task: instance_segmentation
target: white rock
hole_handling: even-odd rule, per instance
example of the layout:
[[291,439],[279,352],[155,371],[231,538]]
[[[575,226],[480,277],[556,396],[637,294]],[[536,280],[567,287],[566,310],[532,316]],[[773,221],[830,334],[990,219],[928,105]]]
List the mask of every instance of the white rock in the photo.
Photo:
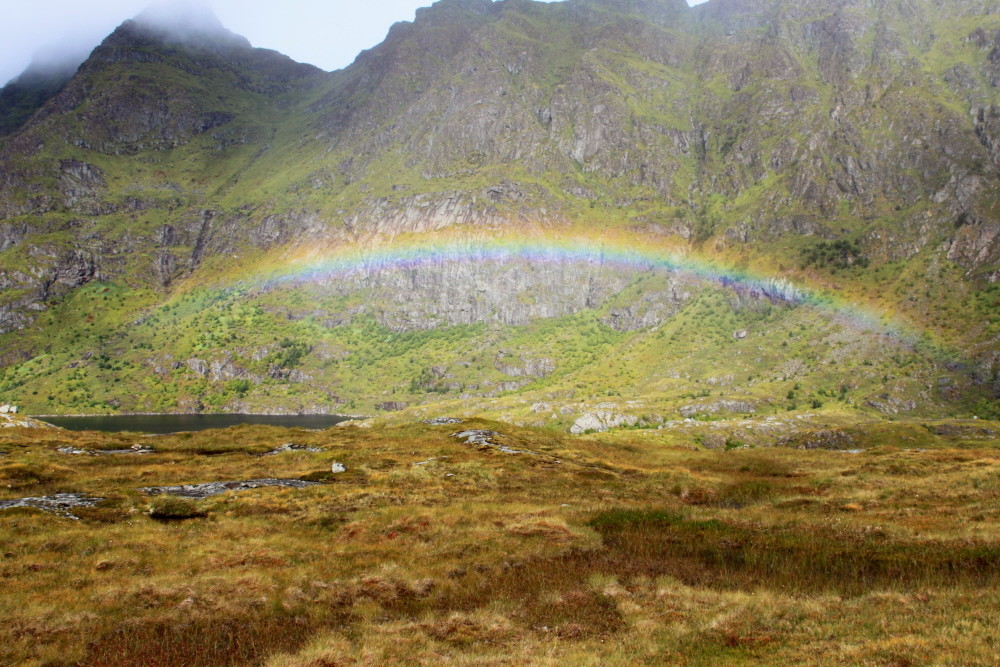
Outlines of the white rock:
[[632,426],[639,422],[638,418],[632,415],[619,414],[608,411],[598,411],[587,413],[576,419],[569,431],[573,434],[580,434],[590,431],[604,432],[612,428],[617,428],[621,426]]

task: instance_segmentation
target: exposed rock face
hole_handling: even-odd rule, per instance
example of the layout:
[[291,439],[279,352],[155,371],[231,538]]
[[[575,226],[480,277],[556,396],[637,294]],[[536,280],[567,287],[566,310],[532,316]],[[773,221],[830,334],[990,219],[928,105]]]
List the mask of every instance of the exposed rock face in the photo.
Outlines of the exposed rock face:
[[451,435],[453,437],[464,440],[466,444],[472,445],[482,449],[491,449],[508,454],[532,454],[529,451],[516,449],[511,447],[505,443],[506,437],[495,431],[479,429],[460,432]]
[[686,418],[699,414],[714,414],[720,412],[726,412],[748,414],[756,412],[756,408],[754,404],[748,401],[727,399],[721,399],[716,401],[691,404],[680,408],[681,414]]
[[91,507],[105,500],[104,498],[88,496],[76,493],[62,493],[49,496],[32,497],[0,501],[0,509],[25,508],[33,508],[52,513],[74,520],[80,519],[71,513],[73,509],[79,507]]
[[588,412],[576,419],[570,429],[570,432],[574,434],[582,434],[590,431],[601,432],[624,426],[633,426],[639,422],[639,418],[633,415],[627,415],[601,410],[603,411]]
[[63,197],[63,205],[70,210],[76,207],[81,201],[95,197],[105,186],[105,181],[100,170],[87,163],[75,160],[62,160],[60,164],[58,181],[60,190]]
[[620,332],[634,331],[657,326],[670,319],[690,299],[697,289],[691,280],[678,276],[671,276],[667,288],[645,291],[637,301],[614,306],[604,320],[607,325]]
[[917,403],[910,399],[896,397],[889,394],[880,394],[878,397],[866,400],[865,404],[870,407],[885,415],[894,415],[914,411],[917,407]]
[[[635,279],[638,272],[624,271],[610,263],[605,265],[558,259],[537,263],[514,258],[494,258],[470,242],[470,250],[459,257],[424,263],[418,267],[402,269],[389,265],[375,265],[313,282],[326,293],[345,295],[366,293],[377,308],[362,306],[361,310],[371,311],[382,325],[397,331],[431,329],[442,326],[486,322],[512,326],[523,325],[535,319],[560,317],[603,305]],[[645,295],[629,314],[611,317],[623,331],[661,323],[678,309],[678,299],[686,299],[690,294],[658,291]],[[555,371],[552,360],[526,358],[498,361],[497,369],[514,377],[542,377]],[[331,312],[328,316],[342,322],[350,318],[350,313],[341,318]]]
[[188,368],[193,372],[199,375],[204,376],[208,374],[209,367],[205,361],[200,359],[190,359],[186,362]]
[[522,355],[517,365],[505,362],[505,360],[510,358],[510,352],[505,351],[501,351],[498,355],[494,365],[496,369],[505,374],[514,377],[530,377],[537,378],[544,377],[553,373],[556,369],[555,363],[550,359],[546,358],[534,359]]

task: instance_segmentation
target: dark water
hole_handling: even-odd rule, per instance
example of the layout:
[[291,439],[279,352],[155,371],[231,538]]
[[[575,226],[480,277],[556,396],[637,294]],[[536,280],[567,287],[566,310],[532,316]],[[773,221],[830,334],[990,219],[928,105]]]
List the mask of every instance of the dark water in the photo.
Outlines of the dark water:
[[92,431],[115,432],[125,431],[158,434],[221,428],[244,424],[255,424],[314,429],[325,429],[351,418],[334,415],[246,415],[224,414],[212,415],[190,414],[163,414],[156,415],[101,416],[85,417],[66,416],[41,418],[41,420],[73,431]]

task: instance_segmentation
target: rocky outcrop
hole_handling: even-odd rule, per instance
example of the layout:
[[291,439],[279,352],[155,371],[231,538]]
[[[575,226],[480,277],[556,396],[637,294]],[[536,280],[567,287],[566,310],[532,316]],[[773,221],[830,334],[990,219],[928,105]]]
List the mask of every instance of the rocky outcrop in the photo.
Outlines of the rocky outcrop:
[[20,223],[0,223],[0,252],[14,246],[21,242],[29,232],[29,228],[27,223],[22,222]]
[[714,401],[690,404],[680,408],[680,413],[686,418],[692,417],[699,414],[715,414],[721,412],[725,412],[743,414],[751,414],[756,412],[756,407],[752,402],[743,400],[723,399]]
[[95,198],[106,186],[102,171],[87,163],[76,160],[61,160],[59,167],[58,185],[62,196],[62,204],[65,208],[74,209],[80,202]]
[[46,429],[52,429],[57,428],[50,424],[30,417],[18,414],[15,406],[8,406],[16,409],[10,410],[6,413],[0,412],[0,428],[30,428],[35,429],[39,428]]
[[[556,258],[545,262],[533,262],[515,258],[498,257],[470,240],[468,252],[457,253],[457,257],[421,262],[419,266],[400,268],[390,263],[375,263],[356,270],[318,279],[319,286],[332,293],[345,295],[365,291],[377,306],[373,313],[380,323],[395,331],[424,330],[450,325],[489,322],[507,325],[523,325],[535,319],[559,317],[600,305],[624,288],[633,277],[610,264],[605,266]],[[522,375],[539,376],[553,372],[546,363],[530,361],[506,364],[512,369],[520,368]]]
[[34,298],[22,297],[4,303],[0,303],[0,334],[7,333],[25,328],[30,325],[33,320],[31,309],[37,302]]
[[[209,362],[198,358],[187,359],[184,364],[190,372],[214,382],[223,382],[235,379],[247,379],[259,384],[262,378],[237,365],[233,357],[229,356],[213,360]],[[280,378],[287,377],[287,374],[277,376]]]
[[84,494],[74,493],[59,493],[49,496],[20,498],[11,500],[0,500],[0,509],[31,508],[54,514],[74,520],[80,519],[71,512],[77,508],[85,508],[92,507],[106,500],[101,497],[88,496]]
[[304,444],[294,443],[285,443],[270,451],[262,455],[265,456],[272,456],[288,452],[321,452],[322,449]]
[[509,439],[502,434],[494,431],[482,429],[464,431],[452,434],[453,437],[463,440],[466,444],[474,446],[481,449],[494,450],[507,454],[533,454],[526,450],[516,449],[504,443]]
[[872,408],[885,415],[895,415],[914,411],[917,407],[917,403],[911,399],[898,397],[887,393],[883,393],[873,398],[866,400],[864,404],[868,407]]
[[639,423],[639,418],[633,415],[622,414],[604,410],[585,413],[576,419],[570,429],[571,434],[581,434],[589,432],[602,432],[624,426],[633,426]]
[[285,487],[301,489],[318,484],[318,482],[306,481],[298,479],[279,479],[267,478],[242,481],[228,481],[174,486],[142,487],[137,490],[151,496],[168,495],[189,498],[204,498],[228,492],[237,492],[266,487]]
[[612,306],[604,320],[605,324],[619,332],[635,331],[659,326],[673,317],[690,298],[697,289],[693,281],[672,276],[668,290],[644,291],[634,302],[617,303]]
[[995,219],[981,217],[974,215],[960,215],[956,224],[957,228],[951,241],[946,245],[948,259],[968,268],[972,268],[1000,260],[1000,224]]
[[500,350],[495,360],[494,367],[503,374],[513,377],[523,377],[540,378],[552,374],[556,369],[556,363],[550,358],[532,358],[522,354],[520,358],[511,363],[506,360],[513,358],[511,351]]

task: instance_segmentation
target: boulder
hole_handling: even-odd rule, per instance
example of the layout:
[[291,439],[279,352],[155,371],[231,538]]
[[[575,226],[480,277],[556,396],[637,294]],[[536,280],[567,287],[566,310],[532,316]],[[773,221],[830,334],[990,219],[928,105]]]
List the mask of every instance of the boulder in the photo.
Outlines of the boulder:
[[466,444],[485,449],[494,449],[503,453],[510,454],[533,454],[530,451],[515,449],[503,443],[506,437],[497,432],[483,429],[469,430],[452,434],[452,437],[458,438],[464,440]]

